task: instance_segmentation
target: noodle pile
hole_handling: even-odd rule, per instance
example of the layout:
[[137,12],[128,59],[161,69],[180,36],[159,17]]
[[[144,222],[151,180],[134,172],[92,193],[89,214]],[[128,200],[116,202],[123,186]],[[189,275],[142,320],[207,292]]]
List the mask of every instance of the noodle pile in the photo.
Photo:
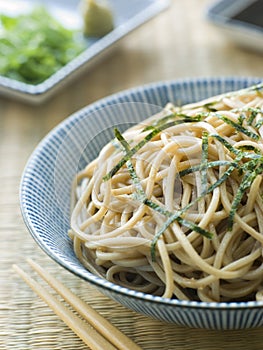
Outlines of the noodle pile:
[[88,270],[114,283],[143,292],[170,298],[211,302],[220,302],[263,299],[263,194],[262,185],[263,163],[263,103],[262,84],[242,90],[214,97],[198,103],[178,107],[168,104],[162,112],[129,129],[122,134],[116,128],[115,133],[116,138],[102,149],[98,157],[77,175],[72,194],[72,210],[70,236],[73,241],[76,256]]

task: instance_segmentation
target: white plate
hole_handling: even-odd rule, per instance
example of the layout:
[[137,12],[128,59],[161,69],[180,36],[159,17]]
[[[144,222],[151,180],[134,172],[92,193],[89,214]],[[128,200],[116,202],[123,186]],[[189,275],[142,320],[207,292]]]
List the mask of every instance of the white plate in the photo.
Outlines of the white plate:
[[[37,85],[27,84],[19,81],[4,77],[0,75],[0,94],[18,98],[31,102],[41,102],[53,94],[65,84],[85,70],[86,71],[95,63],[103,57],[110,49],[114,48],[118,41],[130,32],[150,19],[169,6],[169,0],[132,0],[132,7],[130,1],[120,0],[109,0],[109,2],[114,14],[115,26],[114,30],[102,38],[95,40],[87,40],[87,48],[78,56],[43,82]],[[73,0],[14,0],[12,1],[0,0],[0,12],[14,15],[28,11],[36,4],[44,4],[50,13],[67,27],[74,29],[81,28],[82,22],[81,15],[78,6],[79,1]]]

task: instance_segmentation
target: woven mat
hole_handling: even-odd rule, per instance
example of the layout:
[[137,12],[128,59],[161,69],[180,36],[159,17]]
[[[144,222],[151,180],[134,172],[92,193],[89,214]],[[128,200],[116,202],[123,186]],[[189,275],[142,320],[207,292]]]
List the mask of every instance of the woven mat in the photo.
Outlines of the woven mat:
[[0,350],[28,350],[39,349],[46,350],[87,349],[86,345],[48,308],[12,270],[12,263],[18,263],[26,268],[25,257],[30,257],[34,259],[59,279],[76,294],[91,305],[144,349],[152,350],[157,349],[199,350],[242,349],[261,350],[263,346],[263,334],[262,329],[257,329],[238,331],[213,331],[198,329],[191,329],[157,321],[136,313],[127,309],[103,295],[92,286],[61,268],[41,251],[25,228],[20,213],[17,198],[19,176],[9,176],[4,178],[0,189],[1,227],[0,264],[1,268],[0,283]]

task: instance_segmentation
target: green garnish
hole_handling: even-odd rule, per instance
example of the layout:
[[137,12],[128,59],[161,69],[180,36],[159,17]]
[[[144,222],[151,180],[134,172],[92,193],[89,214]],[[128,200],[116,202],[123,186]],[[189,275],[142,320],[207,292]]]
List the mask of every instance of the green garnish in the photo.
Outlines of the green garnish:
[[259,93],[262,93],[263,88],[263,84],[261,83],[258,84],[253,86],[252,86],[246,89],[249,91],[255,91]]
[[246,171],[244,174],[241,182],[233,200],[229,216],[229,230],[231,230],[233,225],[234,220],[234,216],[243,197],[247,189],[250,188],[254,181],[257,176],[262,174],[263,170],[263,158],[261,155],[260,159],[254,160],[252,160],[245,164]]
[[217,110],[218,109],[214,108],[215,103],[216,104],[215,100],[214,102],[210,102],[203,105],[203,109],[204,108],[209,112],[216,112]]
[[129,150],[126,154],[110,171],[103,177],[103,181],[106,181],[113,177],[131,157],[149,141],[162,131],[159,129],[155,129],[150,133],[141,141],[133,148]]
[[161,125],[157,127],[153,127],[152,131],[148,134],[146,135],[144,139],[140,141],[137,145],[130,149],[129,150],[126,154],[109,172],[103,177],[103,181],[107,181],[119,171],[125,163],[145,145],[162,131],[176,125],[184,123],[188,123],[198,121],[200,121],[200,116],[196,117],[198,118],[190,117],[181,119],[166,123]]
[[263,118],[260,118],[255,125],[255,128],[259,129],[263,124]]
[[235,162],[227,161],[214,161],[212,162],[208,162],[205,167],[205,165],[201,165],[201,164],[188,168],[183,170],[178,173],[179,176],[182,177],[189,174],[199,171],[203,171],[201,170],[215,167],[231,165],[235,166]]
[[228,225],[228,229],[231,230],[233,226],[234,216],[243,197],[245,190],[250,187],[254,180],[256,176],[254,173],[253,173],[247,172],[249,173],[244,174],[243,178],[233,200],[231,208],[229,215]]
[[262,115],[263,111],[259,108],[254,108],[250,107],[251,108],[248,108],[249,113],[250,111],[250,115],[248,119],[247,120],[248,125],[252,125],[253,122],[257,115],[260,114]]
[[259,135],[254,133],[253,132],[248,130],[247,128],[243,127],[244,116],[241,114],[238,119],[238,124],[227,117],[223,115],[218,112],[200,112],[202,113],[198,113],[195,117],[201,116],[200,117],[202,118],[210,116],[214,116],[221,120],[222,120],[227,124],[231,126],[237,130],[235,131],[237,131],[244,134],[249,137],[255,140],[257,140],[259,139]]
[[16,17],[12,17],[2,14],[0,16],[0,74],[6,77],[35,85],[41,83],[78,55],[85,49],[84,42],[81,37],[77,38],[77,32],[65,28],[47,12],[46,8],[40,7],[35,7],[33,11],[27,14],[21,14]]
[[[202,107],[206,109],[211,112],[213,112],[217,111],[217,109],[210,106],[216,105],[218,103],[223,102],[221,101],[225,98],[237,96],[241,96],[245,93],[251,92],[255,92],[255,91],[262,96],[263,84],[263,83],[260,83],[237,91],[235,92],[231,91],[223,94],[219,96],[215,99],[204,104],[205,103],[196,103],[194,107],[191,108],[196,109]],[[186,110],[188,107],[188,105],[186,105],[185,108]],[[182,110],[184,109],[183,107]]]
[[226,117],[225,116],[218,113],[215,113],[215,116],[222,120],[226,123],[234,128],[239,132],[244,134],[249,137],[255,140],[258,140],[260,136],[250,131],[241,125],[232,121],[232,120]]
[[208,134],[207,132],[203,132],[202,139],[202,148],[201,167],[201,194],[202,194],[206,193],[207,185],[207,173],[208,155]]
[[[212,239],[213,235],[212,233],[203,229],[194,223],[184,219],[180,216],[189,208],[187,205],[187,208],[183,208],[186,210],[181,210],[178,212],[170,216],[164,224],[162,228],[157,232],[152,241],[151,248],[151,256],[153,261],[155,261],[155,248],[158,241],[158,240],[170,226],[172,224],[176,221],[182,225],[204,236],[209,239]],[[191,202],[191,206],[193,205]]]
[[[244,146],[239,146],[238,149],[244,152],[245,151],[253,151],[257,154],[260,154],[260,152],[257,148],[252,145],[242,145]],[[251,154],[248,154],[248,158],[250,156],[251,158]]]
[[142,132],[155,129],[165,125],[165,123],[172,119],[178,118],[182,118],[180,119],[178,119],[176,124],[175,125],[188,122],[196,122],[200,121],[203,116],[201,114],[197,116],[194,117],[186,115],[187,114],[180,113],[174,112],[176,113],[172,113],[164,117],[159,119],[143,129]]
[[[138,178],[134,168],[130,159],[128,159],[126,163],[128,169],[132,180],[134,184],[136,189],[136,193],[138,197],[139,198],[146,199],[146,197],[144,191],[140,182]],[[126,153],[127,154],[130,150],[129,144],[128,143],[120,132],[116,127],[114,130],[114,132],[115,136],[119,142],[120,142],[124,149]]]
[[244,113],[241,113],[238,118],[238,124],[242,126],[243,126],[243,123],[246,119],[246,117]]
[[240,153],[240,151],[232,146],[228,141],[218,134],[211,134],[210,136],[215,138],[222,143],[225,148],[226,148],[232,153],[236,155],[239,155]]

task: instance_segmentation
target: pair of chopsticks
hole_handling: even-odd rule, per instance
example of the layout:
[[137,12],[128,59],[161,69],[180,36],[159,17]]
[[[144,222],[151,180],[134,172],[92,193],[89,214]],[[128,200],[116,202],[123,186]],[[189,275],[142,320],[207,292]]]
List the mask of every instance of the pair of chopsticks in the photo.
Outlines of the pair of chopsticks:
[[31,259],[27,259],[27,261],[34,271],[50,285],[59,295],[63,297],[65,301],[73,307],[86,321],[83,320],[65,306],[65,304],[60,301],[44,287],[35,280],[19,266],[13,265],[14,269],[18,274],[46,303],[92,350],[142,350],[141,348],[108,321],[90,306],[79,298],[60,282],[53,277],[44,269]]

